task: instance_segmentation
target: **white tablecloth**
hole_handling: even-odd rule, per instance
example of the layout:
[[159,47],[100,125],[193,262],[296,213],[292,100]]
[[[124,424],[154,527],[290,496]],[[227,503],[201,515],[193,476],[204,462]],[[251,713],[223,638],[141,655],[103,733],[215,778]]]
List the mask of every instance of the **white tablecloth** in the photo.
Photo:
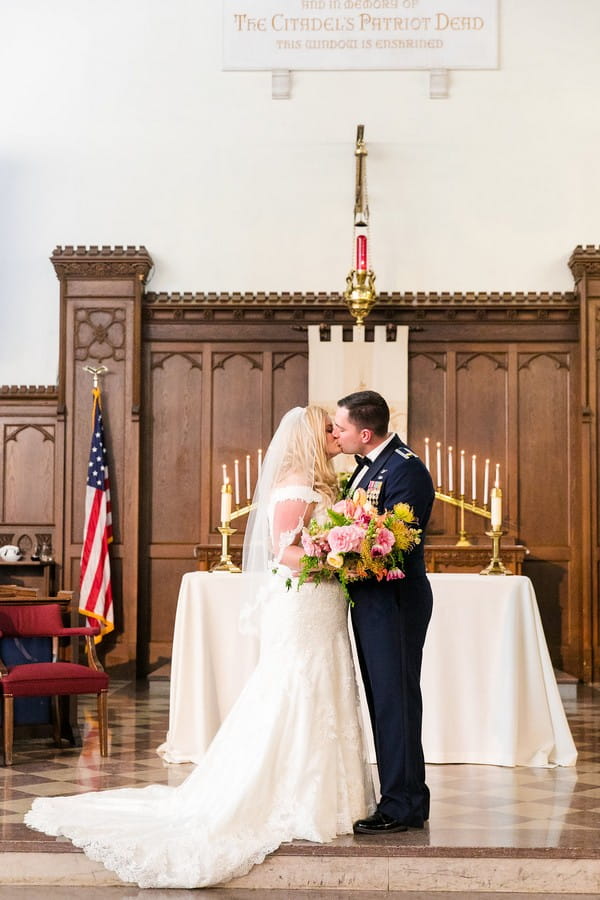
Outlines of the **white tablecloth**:
[[[577,756],[552,668],[532,584],[525,576],[483,576],[468,574],[430,574],[434,597],[434,610],[425,646],[422,672],[424,753],[427,763],[474,763],[513,766],[574,766]],[[238,632],[238,621],[241,587],[251,587],[246,575],[194,572],[183,576],[177,608],[172,655],[169,731],[158,752],[167,762],[198,762],[258,660],[258,639]],[[368,715],[363,702],[363,717],[368,728]]]

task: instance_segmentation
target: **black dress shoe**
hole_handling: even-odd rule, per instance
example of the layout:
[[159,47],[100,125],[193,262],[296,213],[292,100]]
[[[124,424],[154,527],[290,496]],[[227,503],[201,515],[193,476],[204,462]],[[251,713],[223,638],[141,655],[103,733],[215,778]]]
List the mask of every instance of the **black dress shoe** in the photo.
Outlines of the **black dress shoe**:
[[369,817],[356,821],[353,826],[353,830],[355,834],[385,834],[390,833],[403,832],[408,830],[408,825],[397,820],[380,811],[377,811]]

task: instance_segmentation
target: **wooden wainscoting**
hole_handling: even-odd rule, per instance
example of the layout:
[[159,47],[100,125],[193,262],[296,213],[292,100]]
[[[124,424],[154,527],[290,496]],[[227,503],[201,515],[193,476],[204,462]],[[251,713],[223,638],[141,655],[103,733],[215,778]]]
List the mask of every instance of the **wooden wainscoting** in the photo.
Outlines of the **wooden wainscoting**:
[[[50,533],[57,566],[57,587],[77,589],[84,512],[84,477],[89,445],[91,383],[82,366],[104,364],[109,370],[102,383],[110,456],[115,536],[112,557],[117,627],[107,646],[109,661],[136,661],[140,675],[169,653],[179,584],[184,572],[211,565],[221,552],[218,532],[220,467],[253,454],[266,447],[283,411],[307,403],[308,325],[319,325],[325,340],[330,325],[342,325],[349,340],[353,323],[339,294],[176,294],[143,292],[152,261],[145,248],[57,248],[51,258],[60,280],[61,316],[60,389],[0,388],[0,540],[12,543]],[[600,249],[578,247],[570,260],[576,290],[562,294],[381,294],[366,324],[368,340],[374,325],[409,327],[409,444],[422,455],[426,439],[501,466],[506,546],[526,545],[528,552],[521,569],[534,583],[553,661],[558,667],[588,681],[600,679],[598,588],[598,470],[600,383],[597,358],[600,341]],[[430,542],[453,545],[459,528],[456,508],[437,502],[430,526]],[[465,530],[485,542],[483,520],[466,513]],[[240,518],[232,543],[234,555],[239,556],[245,522]]]

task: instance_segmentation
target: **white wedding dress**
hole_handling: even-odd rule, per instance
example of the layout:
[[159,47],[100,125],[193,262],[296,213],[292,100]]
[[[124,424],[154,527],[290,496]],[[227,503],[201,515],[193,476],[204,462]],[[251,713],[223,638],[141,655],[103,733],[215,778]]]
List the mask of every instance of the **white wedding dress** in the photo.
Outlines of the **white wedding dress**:
[[[347,604],[337,583],[287,588],[283,572],[270,576],[260,601],[261,647],[258,665],[200,763],[181,785],[112,790],[65,797],[36,799],[24,822],[47,834],[64,836],[126,881],[143,887],[194,888],[215,885],[246,873],[282,843],[297,839],[326,843],[339,834],[351,833],[353,821],[374,810],[374,795],[361,724],[358,695],[347,627]],[[310,488],[287,486],[275,500],[316,499]],[[299,528],[293,525],[279,540],[289,544]]]

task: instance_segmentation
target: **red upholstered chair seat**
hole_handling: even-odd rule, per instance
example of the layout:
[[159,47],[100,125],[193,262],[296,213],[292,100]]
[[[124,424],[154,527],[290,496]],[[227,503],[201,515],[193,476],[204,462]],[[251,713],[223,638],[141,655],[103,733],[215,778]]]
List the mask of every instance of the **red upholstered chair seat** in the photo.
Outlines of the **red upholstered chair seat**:
[[[99,626],[64,628],[59,603],[37,606],[12,606],[0,607],[0,637],[26,638],[31,637],[48,637],[52,638],[82,636],[86,638],[89,665],[58,661],[48,662],[34,662],[8,666],[0,658],[0,687],[3,697],[4,758],[6,766],[11,764],[14,726],[14,698],[48,696],[55,698],[59,696],[93,693],[97,694],[100,748],[101,756],[108,756],[108,729],[107,696],[109,680],[96,655],[93,637],[99,633]],[[60,728],[58,724],[58,701],[52,700],[55,717],[55,736],[60,744]]]
[[14,697],[29,697],[94,693],[108,689],[109,678],[106,672],[97,672],[85,666],[67,662],[43,662],[8,667],[8,674],[2,678],[2,690]]

